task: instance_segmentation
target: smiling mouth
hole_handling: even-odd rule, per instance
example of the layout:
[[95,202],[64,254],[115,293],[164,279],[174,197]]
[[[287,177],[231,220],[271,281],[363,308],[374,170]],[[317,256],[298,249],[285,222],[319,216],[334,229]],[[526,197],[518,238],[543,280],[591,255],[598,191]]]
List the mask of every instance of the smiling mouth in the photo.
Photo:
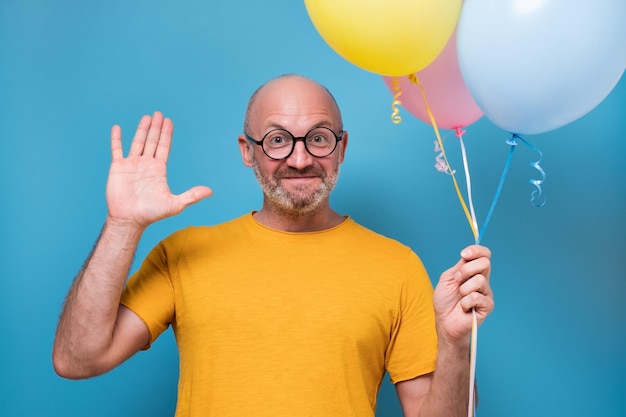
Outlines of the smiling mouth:
[[306,182],[320,177],[316,176],[285,176],[287,177],[282,177],[281,180],[291,181],[296,182]]

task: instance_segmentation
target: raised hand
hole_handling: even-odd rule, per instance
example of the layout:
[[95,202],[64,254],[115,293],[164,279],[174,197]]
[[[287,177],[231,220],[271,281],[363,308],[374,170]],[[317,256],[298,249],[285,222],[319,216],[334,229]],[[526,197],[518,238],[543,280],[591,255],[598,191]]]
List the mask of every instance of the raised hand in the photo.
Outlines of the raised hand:
[[210,188],[203,186],[196,186],[178,195],[172,194],[167,183],[166,166],[170,150],[173,131],[173,122],[156,111],[153,116],[143,116],[139,123],[127,157],[123,156],[121,128],[117,125],[112,127],[111,136],[112,163],[110,168],[106,191],[108,211],[108,220],[119,224],[142,228],[161,219],[178,214],[188,206],[210,196],[212,192]]
[[479,325],[494,308],[493,294],[489,282],[491,265],[490,260],[491,253],[486,247],[474,245],[466,248],[461,252],[461,258],[456,265],[443,273],[435,289],[434,302],[439,338],[453,344],[467,344],[472,327],[472,308],[476,313]]

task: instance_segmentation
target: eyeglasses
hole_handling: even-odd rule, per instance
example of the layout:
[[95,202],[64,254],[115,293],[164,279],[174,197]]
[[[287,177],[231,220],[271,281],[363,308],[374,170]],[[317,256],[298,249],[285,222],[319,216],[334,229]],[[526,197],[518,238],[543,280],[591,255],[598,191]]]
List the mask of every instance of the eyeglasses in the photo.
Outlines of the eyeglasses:
[[331,129],[324,127],[318,127],[311,130],[303,137],[296,137],[288,131],[283,129],[275,129],[268,132],[264,136],[260,141],[256,140],[244,133],[245,137],[250,141],[262,147],[265,154],[270,158],[276,160],[280,160],[288,158],[293,152],[297,141],[303,141],[306,150],[313,156],[320,158],[326,157],[333,153],[336,148],[338,142],[342,140],[343,136],[343,130],[337,135]]

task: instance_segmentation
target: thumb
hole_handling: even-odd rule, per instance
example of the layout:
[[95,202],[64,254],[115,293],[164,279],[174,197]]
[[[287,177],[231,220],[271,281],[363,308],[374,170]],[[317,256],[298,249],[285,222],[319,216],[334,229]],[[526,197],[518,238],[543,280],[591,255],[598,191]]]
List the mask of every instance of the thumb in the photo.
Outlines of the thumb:
[[182,193],[178,196],[179,200],[184,207],[194,204],[205,198],[209,197],[213,194],[211,188],[204,186],[195,186],[186,191]]
[[461,258],[456,264],[442,273],[440,277],[440,282],[453,282],[458,281],[459,277],[459,272],[461,268],[467,261]]

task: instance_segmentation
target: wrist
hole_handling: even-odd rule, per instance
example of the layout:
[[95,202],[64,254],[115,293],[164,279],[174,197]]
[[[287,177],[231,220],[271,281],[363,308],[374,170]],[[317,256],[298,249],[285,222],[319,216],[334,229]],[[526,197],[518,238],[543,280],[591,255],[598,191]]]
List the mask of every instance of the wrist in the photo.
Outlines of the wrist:
[[446,331],[441,328],[441,326],[437,326],[436,328],[438,339],[438,348],[439,352],[446,352],[452,355],[457,355],[466,357],[470,347],[470,335],[468,334],[455,337],[450,336]]
[[135,221],[121,218],[113,216],[108,212],[105,222],[105,229],[107,229],[111,232],[118,234],[126,235],[139,233],[140,235],[146,228],[146,226],[138,223]]
[[102,233],[117,241],[122,240],[128,243],[132,246],[132,242],[137,242],[140,238],[146,228],[146,227],[135,222],[117,218],[107,215]]

